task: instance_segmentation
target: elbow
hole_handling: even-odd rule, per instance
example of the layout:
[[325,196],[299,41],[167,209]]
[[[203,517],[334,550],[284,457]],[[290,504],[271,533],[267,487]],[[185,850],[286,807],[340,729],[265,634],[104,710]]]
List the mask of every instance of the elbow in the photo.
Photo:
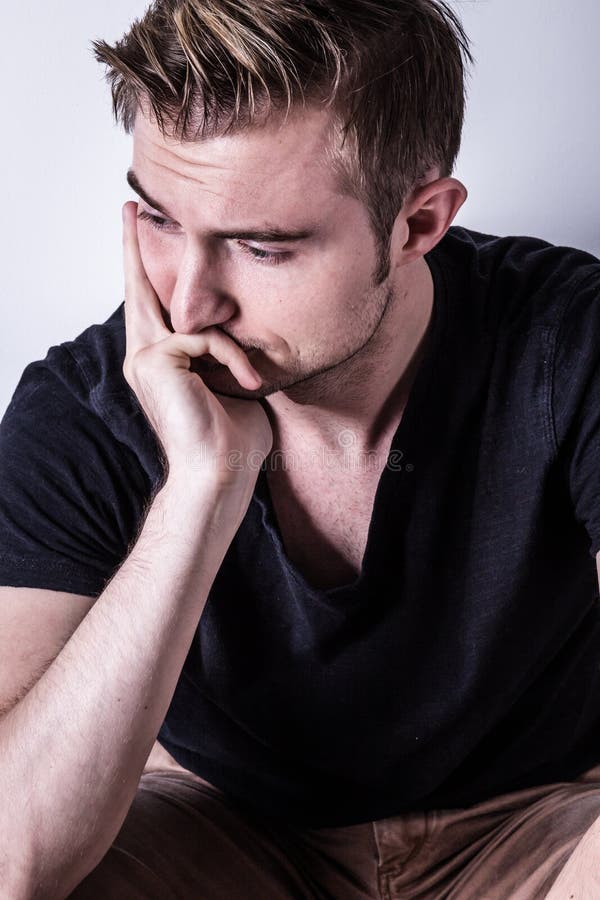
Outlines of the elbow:
[[87,871],[74,874],[56,870],[44,872],[39,863],[26,858],[26,854],[21,850],[17,850],[13,848],[12,852],[6,852],[6,847],[0,863],[0,900],[63,900],[67,898],[87,873]]
[[10,853],[5,850],[0,861],[0,900],[30,900],[34,895],[29,871],[23,861],[18,858],[16,853]]

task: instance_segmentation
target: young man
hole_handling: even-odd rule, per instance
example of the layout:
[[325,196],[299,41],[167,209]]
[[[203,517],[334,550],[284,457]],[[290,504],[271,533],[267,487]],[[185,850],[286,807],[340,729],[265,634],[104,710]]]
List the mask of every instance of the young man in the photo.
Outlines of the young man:
[[467,190],[451,174],[461,138],[468,41],[449,7],[434,0],[295,1],[159,0],[115,47],[96,43],[97,58],[109,67],[116,115],[134,138],[129,182],[141,200],[123,205],[125,300],[110,317],[26,368],[1,426],[1,614],[7,648],[0,682],[5,713],[0,723],[3,884],[11,897],[409,898],[558,898],[596,896],[600,845],[600,618],[594,557],[600,549],[598,356],[600,263],[589,254],[528,238],[499,238],[451,226]]

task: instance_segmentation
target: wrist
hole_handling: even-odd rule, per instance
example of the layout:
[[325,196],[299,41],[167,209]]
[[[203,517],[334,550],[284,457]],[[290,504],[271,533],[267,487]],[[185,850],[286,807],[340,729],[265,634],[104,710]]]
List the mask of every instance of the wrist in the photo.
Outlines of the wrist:
[[237,529],[245,514],[251,500],[255,482],[228,474],[222,477],[212,473],[195,471],[188,466],[175,466],[171,465],[158,493],[162,505],[172,510],[178,519],[184,519],[190,515],[195,522],[200,518],[218,519],[222,525],[230,523]]

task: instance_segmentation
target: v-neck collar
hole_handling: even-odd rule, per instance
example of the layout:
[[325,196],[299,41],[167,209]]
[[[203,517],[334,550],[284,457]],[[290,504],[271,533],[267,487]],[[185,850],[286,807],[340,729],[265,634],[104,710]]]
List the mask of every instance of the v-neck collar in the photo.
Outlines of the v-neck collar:
[[269,488],[265,463],[260,469],[252,501],[260,506],[263,527],[269,532],[282,565],[301,591],[323,601],[336,605],[343,600],[346,606],[355,599],[359,600],[365,583],[371,570],[371,563],[376,551],[374,531],[389,487],[390,477],[396,481],[410,475],[410,461],[405,458],[406,448],[416,445],[420,428],[424,421],[426,410],[425,398],[429,389],[434,365],[445,331],[447,315],[447,291],[435,249],[424,257],[431,271],[434,287],[434,296],[430,322],[425,335],[422,357],[400,421],[391,442],[387,462],[381,474],[375,496],[360,573],[352,582],[326,589],[313,587],[287,556]]

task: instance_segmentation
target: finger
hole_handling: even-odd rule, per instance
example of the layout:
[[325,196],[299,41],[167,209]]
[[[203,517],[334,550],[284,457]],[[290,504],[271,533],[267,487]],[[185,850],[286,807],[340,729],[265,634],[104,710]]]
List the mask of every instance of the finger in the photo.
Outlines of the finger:
[[160,302],[146,274],[140,254],[137,230],[137,203],[129,201],[122,207],[123,225],[123,256],[125,297],[126,354],[131,358],[138,350],[163,338],[170,333],[164,322],[161,310]]
[[241,385],[250,390],[256,390],[262,383],[262,378],[250,362],[245,352],[229,338],[215,328],[210,327],[197,334],[170,333],[168,338],[164,339],[160,344],[161,350],[169,357],[175,361],[177,366],[190,369],[192,360],[209,354],[216,360],[229,368],[231,372]]

